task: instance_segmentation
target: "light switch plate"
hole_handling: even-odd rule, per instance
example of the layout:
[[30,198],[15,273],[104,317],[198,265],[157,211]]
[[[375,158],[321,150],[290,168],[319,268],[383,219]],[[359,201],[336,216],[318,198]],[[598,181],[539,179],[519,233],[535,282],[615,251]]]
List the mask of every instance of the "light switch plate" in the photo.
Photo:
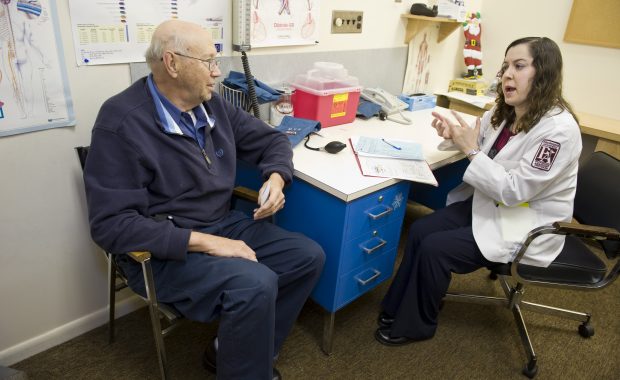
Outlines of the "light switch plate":
[[332,10],[332,20],[331,33],[362,33],[363,17],[363,11]]

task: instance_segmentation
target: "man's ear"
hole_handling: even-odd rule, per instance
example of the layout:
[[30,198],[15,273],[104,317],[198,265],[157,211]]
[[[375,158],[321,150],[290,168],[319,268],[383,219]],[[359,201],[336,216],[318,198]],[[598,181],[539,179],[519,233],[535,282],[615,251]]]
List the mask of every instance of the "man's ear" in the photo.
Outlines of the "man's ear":
[[162,58],[162,62],[166,71],[172,78],[176,78],[178,75],[177,61],[175,55],[170,53],[171,52],[165,52]]

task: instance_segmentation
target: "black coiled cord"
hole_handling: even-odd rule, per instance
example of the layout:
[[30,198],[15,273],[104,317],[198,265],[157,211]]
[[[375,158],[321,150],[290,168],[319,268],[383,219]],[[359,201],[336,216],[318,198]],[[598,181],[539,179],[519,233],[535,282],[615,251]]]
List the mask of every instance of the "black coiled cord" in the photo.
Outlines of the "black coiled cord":
[[249,62],[245,51],[241,51],[242,58],[242,63],[246,80],[248,87],[248,93],[251,103],[253,113],[256,118],[260,118],[260,112],[257,97],[256,95],[254,79],[251,73]]

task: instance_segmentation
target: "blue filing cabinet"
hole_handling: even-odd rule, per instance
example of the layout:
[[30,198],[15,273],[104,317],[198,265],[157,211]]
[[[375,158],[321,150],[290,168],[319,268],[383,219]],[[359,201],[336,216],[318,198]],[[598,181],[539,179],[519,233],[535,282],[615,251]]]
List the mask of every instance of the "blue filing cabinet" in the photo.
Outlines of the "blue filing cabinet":
[[276,223],[289,230],[301,232],[319,243],[326,252],[326,263],[322,274],[311,296],[313,300],[320,304],[328,313],[324,322],[323,343],[323,352],[331,353],[335,312],[391,277],[396,256],[409,188],[409,182],[400,182],[356,199],[350,202],[346,202],[297,178],[286,192],[287,201],[286,206],[277,214]]

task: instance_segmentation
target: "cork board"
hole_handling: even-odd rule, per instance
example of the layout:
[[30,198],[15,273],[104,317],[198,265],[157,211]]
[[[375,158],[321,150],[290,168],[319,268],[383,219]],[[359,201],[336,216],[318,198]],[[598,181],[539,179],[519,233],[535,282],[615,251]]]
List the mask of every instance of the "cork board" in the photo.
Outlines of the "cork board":
[[564,36],[564,41],[568,42],[593,45],[614,48],[620,48],[620,1],[616,0],[574,0]]

